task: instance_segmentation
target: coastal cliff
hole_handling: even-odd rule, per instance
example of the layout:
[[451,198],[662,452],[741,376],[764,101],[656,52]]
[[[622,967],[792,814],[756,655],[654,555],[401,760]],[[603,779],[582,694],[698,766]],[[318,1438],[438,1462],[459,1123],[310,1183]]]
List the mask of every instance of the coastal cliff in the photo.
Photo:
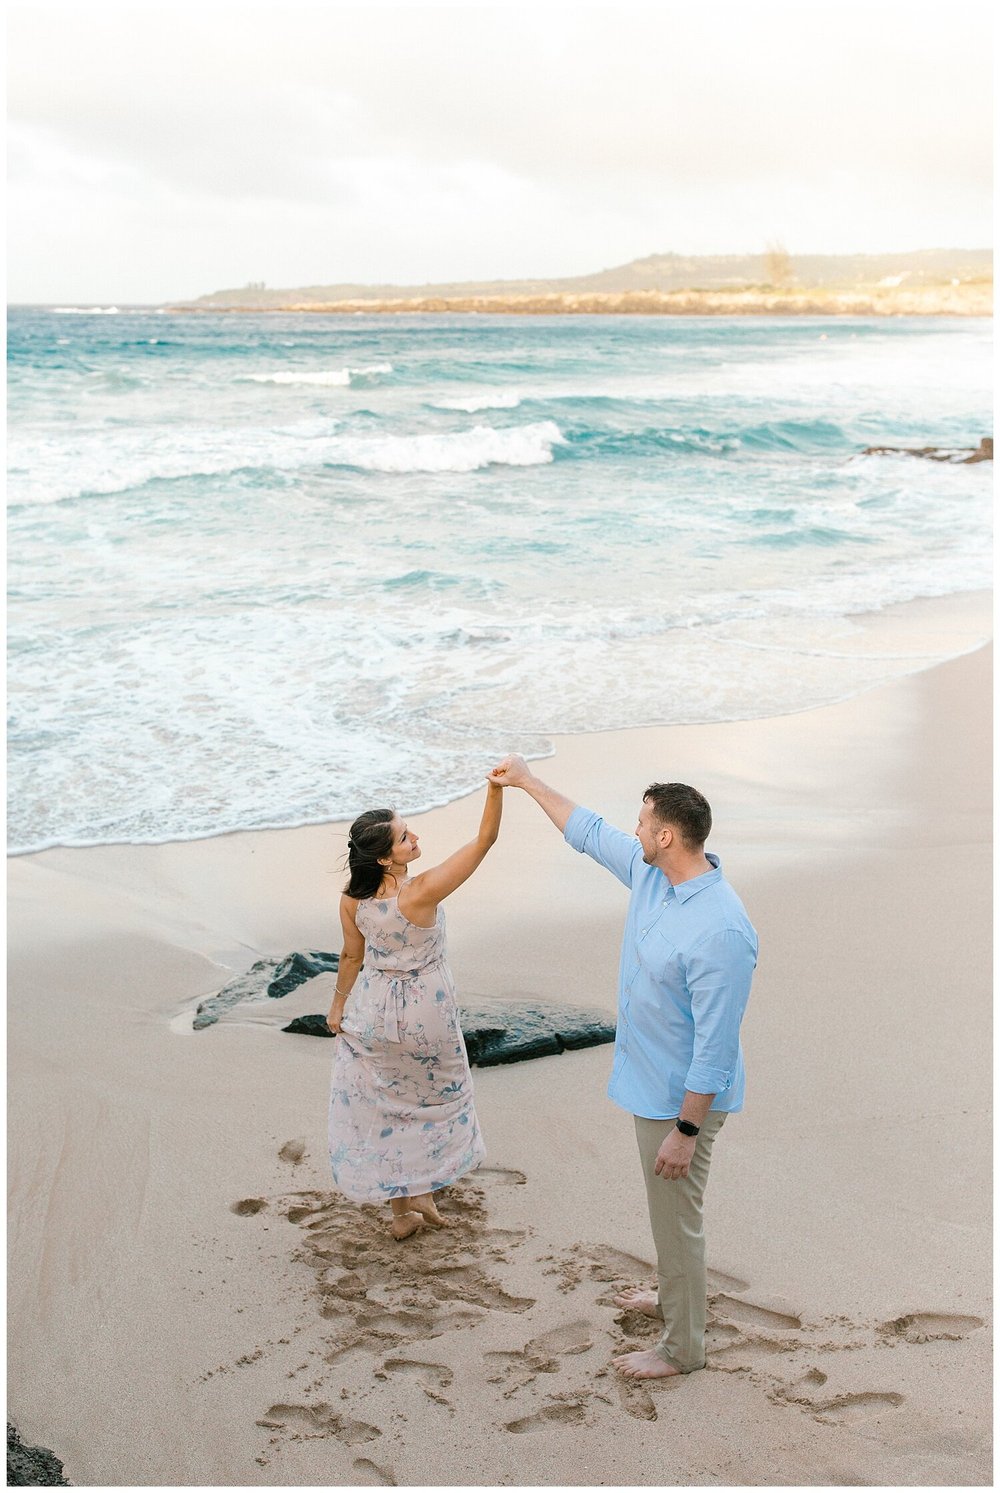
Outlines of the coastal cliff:
[[595,274],[565,279],[446,283],[415,286],[342,284],[271,290],[261,283],[214,292],[170,309],[189,311],[356,313],[644,314],[741,316],[745,315],[988,316],[992,314],[992,256],[989,250],[928,250],[895,255],[812,256],[703,256],[655,255]]

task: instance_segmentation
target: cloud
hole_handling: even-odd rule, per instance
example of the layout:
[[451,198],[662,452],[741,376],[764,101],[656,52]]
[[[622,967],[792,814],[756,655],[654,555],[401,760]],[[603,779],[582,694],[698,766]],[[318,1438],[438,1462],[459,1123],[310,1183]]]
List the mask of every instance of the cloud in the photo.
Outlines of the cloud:
[[[948,9],[884,3],[714,5],[463,6],[287,4],[76,4],[14,1],[9,27],[13,288],[36,261],[38,237],[56,231],[61,201],[79,236],[62,234],[66,272],[96,274],[117,226],[148,259],[147,296],[187,294],[217,284],[226,267],[284,282],[572,273],[658,249],[747,249],[780,230],[796,248],[866,248],[986,241],[990,191],[989,47],[972,44],[989,26],[987,6],[959,0]],[[202,272],[181,242],[184,223],[204,258]],[[44,295],[73,294],[67,279]]]

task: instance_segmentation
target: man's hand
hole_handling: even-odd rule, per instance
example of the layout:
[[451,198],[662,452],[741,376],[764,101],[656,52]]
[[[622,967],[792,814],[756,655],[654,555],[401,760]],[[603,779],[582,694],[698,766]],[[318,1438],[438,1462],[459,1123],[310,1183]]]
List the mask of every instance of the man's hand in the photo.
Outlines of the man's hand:
[[576,806],[572,801],[551,787],[533,774],[523,756],[512,753],[503,759],[488,776],[487,781],[503,788],[513,786],[524,790],[536,801],[559,831],[564,832],[569,819]]
[[516,754],[508,756],[492,770],[488,778],[488,782],[504,787],[513,786],[522,788],[531,775],[530,769],[524,757]]
[[696,1146],[697,1138],[685,1136],[675,1128],[671,1128],[657,1152],[654,1168],[655,1174],[666,1180],[678,1180],[687,1177]]

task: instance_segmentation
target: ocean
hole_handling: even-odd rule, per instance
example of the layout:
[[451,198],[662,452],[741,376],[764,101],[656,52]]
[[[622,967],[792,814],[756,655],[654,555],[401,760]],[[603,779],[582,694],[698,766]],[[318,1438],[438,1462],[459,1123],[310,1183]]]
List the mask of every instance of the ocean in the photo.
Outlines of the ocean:
[[412,813],[466,793],[505,750],[546,755],[552,735],[660,723],[735,720],[797,711],[842,698],[972,647],[966,631],[912,629],[903,602],[975,592],[991,585],[991,467],[859,454],[870,444],[974,446],[991,430],[991,323],[940,319],[231,315],[61,307],[9,313],[9,844],[16,853],[57,845],[160,841],[340,819],[385,802]]

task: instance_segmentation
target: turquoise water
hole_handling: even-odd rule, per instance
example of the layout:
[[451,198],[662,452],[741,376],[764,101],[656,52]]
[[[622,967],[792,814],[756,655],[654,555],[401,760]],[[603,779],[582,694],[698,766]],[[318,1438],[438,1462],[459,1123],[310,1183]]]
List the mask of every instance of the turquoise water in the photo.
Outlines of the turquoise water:
[[830,701],[934,660],[884,628],[873,643],[864,618],[902,601],[974,591],[990,584],[990,468],[859,455],[867,444],[974,445],[990,430],[990,325],[976,320],[191,316],[17,309],[9,320],[10,837],[13,848],[169,839],[338,818],[385,800],[411,812],[465,792],[500,750],[547,751],[549,733],[769,715]]

